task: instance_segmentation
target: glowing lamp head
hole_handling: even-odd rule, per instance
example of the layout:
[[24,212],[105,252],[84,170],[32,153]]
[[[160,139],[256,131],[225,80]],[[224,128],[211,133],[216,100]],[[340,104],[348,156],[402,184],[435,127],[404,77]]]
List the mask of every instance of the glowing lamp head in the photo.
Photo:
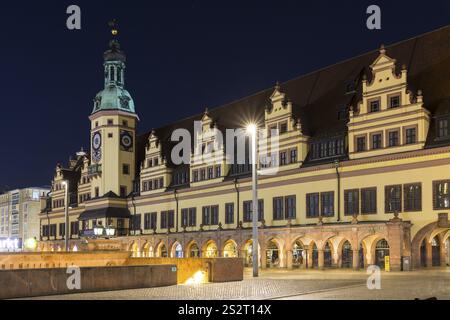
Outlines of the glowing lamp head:
[[257,126],[255,125],[257,124],[251,123],[249,125],[248,123],[246,130],[247,128],[247,133],[249,134],[253,134],[252,135],[256,133]]

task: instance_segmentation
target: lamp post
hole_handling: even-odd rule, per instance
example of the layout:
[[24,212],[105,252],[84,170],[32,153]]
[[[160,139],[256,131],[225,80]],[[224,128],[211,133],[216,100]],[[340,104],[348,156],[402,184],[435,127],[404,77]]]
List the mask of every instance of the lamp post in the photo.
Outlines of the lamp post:
[[258,259],[258,208],[257,183],[257,127],[254,123],[247,126],[247,132],[251,135],[252,155],[252,257],[253,273],[253,277],[258,277]]
[[69,187],[69,183],[68,180],[64,180],[62,183],[65,187],[65,237],[64,235],[65,243],[65,251],[68,252],[69,250],[69,195],[68,191]]

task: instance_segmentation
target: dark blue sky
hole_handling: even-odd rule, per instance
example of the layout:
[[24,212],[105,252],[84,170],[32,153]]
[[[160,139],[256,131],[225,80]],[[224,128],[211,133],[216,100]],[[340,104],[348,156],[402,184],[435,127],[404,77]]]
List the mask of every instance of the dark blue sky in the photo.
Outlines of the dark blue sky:
[[[432,1],[332,1],[316,0],[309,3],[305,1],[238,1],[200,0],[164,1],[160,4],[147,1],[76,1],[48,1],[2,1],[0,5],[0,65],[1,111],[0,186],[19,187],[49,185],[57,162],[66,163],[70,155],[89,144],[89,115],[92,109],[92,99],[103,86],[102,54],[111,38],[106,23],[113,17],[118,18],[121,30],[120,41],[128,57],[126,80],[126,86],[134,98],[141,121],[138,131],[142,132],[222,104],[271,86],[278,80],[283,81],[374,49],[382,43],[389,44],[427,32],[450,23],[450,0]],[[366,27],[366,7],[371,4],[379,4],[382,10],[382,31],[369,31]],[[82,31],[69,31],[66,27],[66,7],[71,4],[80,5],[82,12]]]

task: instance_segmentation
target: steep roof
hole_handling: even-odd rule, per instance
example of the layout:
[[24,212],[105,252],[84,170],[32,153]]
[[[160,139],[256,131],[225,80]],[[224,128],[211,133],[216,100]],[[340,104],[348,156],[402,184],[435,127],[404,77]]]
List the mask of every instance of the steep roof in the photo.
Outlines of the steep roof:
[[[361,55],[335,64],[280,84],[281,89],[293,103],[293,114],[301,120],[303,131],[314,139],[347,133],[347,120],[338,118],[338,113],[343,110],[347,111],[350,104],[355,105],[361,95],[361,78],[364,73],[370,80],[371,75],[369,67],[379,54],[378,49]],[[387,55],[396,59],[396,66],[399,73],[402,65],[406,65],[408,72],[408,87],[413,92],[422,89],[425,107],[434,114],[442,103],[450,98],[450,25],[428,33],[387,46],[386,51]],[[258,119],[263,122],[265,108],[269,103],[269,98],[275,88],[272,87],[230,103],[210,110],[209,114],[220,127],[235,128],[241,127],[245,119]],[[154,130],[162,143],[164,155],[169,159],[171,147],[170,138],[172,132],[177,128],[185,128],[193,132],[193,120],[201,120],[202,114],[198,114],[191,117]],[[138,143],[137,164],[143,160],[145,153],[145,147],[150,131],[138,137]],[[430,130],[427,146],[434,146],[433,130]],[[349,93],[349,85],[356,88]]]

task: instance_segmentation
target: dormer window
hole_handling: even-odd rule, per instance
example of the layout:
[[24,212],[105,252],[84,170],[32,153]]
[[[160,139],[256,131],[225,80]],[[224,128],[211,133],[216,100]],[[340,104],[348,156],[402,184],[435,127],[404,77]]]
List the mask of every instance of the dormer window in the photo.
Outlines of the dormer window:
[[376,112],[380,111],[380,100],[374,100],[370,102],[370,109],[369,109],[372,114],[372,112]]
[[287,131],[287,122],[283,122],[281,123],[280,124],[280,130],[279,128],[280,134],[286,133]]
[[400,106],[400,96],[398,95],[394,95],[396,96],[391,96],[389,99],[389,108],[396,108]]
[[449,125],[450,119],[446,118],[448,119],[439,119],[437,122],[437,135],[439,138],[448,137],[450,136]]

